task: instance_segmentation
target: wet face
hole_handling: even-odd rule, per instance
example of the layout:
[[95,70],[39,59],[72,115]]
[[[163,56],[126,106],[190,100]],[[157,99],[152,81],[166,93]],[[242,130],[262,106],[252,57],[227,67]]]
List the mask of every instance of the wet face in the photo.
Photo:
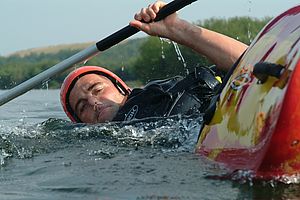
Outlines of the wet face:
[[116,115],[120,107],[124,104],[126,100],[126,96],[121,93],[109,79],[103,76],[95,74],[87,74],[78,80],[70,93],[70,97],[69,100],[71,107],[82,122],[87,123],[94,123],[107,122],[112,120]]

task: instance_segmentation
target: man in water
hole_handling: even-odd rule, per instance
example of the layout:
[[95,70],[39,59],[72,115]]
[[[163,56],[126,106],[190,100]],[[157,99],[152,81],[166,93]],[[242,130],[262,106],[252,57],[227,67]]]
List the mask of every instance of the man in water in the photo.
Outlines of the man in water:
[[[203,112],[209,103],[209,99],[214,93],[218,85],[218,81],[214,77],[215,74],[209,69],[203,68],[196,69],[195,73],[185,78],[179,76],[169,79],[160,81],[156,81],[146,85],[144,89],[136,89],[132,90],[118,77],[109,71],[99,67],[93,67],[89,66],[78,69],[72,72],[65,80],[61,90],[61,101],[64,109],[70,119],[75,122],[94,123],[98,123],[112,121],[129,121],[133,119],[138,119],[150,117],[158,117],[169,116],[177,114],[191,114],[196,110]],[[152,22],[155,18],[158,12],[166,3],[158,1],[145,8],[135,15],[134,20],[129,24],[153,36],[164,37],[191,48],[195,51],[205,56],[213,62],[219,69],[228,70],[247,48],[247,45],[224,35],[191,24],[186,21],[179,18],[175,13],[158,22]]]

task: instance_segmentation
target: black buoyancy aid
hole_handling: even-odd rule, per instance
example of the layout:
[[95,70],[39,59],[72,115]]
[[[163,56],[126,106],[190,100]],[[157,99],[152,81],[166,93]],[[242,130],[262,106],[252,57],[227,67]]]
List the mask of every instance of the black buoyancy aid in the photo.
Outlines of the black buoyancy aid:
[[196,112],[204,112],[210,102],[210,100],[215,94],[220,83],[215,77],[215,72],[210,68],[200,66],[202,67],[196,67],[194,71],[185,77],[179,76],[163,80],[157,80],[149,82],[144,88],[133,89],[124,105],[119,111],[113,121],[130,121],[136,119],[142,119],[152,117],[166,117],[180,114],[185,115],[190,115]]

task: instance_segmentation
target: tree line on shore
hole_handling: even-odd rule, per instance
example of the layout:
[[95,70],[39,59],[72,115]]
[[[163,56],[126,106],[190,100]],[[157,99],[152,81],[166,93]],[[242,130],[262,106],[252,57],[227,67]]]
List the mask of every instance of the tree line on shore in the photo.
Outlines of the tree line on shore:
[[[204,65],[211,65],[210,61],[190,49],[167,40],[154,37],[147,37],[128,40],[117,45],[89,60],[85,65],[95,65],[104,67],[113,71],[132,86],[136,86],[141,85],[152,79],[158,79],[165,78],[179,74],[183,75],[188,71],[192,70],[197,64]],[[24,55],[15,54],[5,57],[0,55],[0,89],[9,89],[22,82],[31,78],[37,74],[73,55],[83,49],[61,49],[54,53],[35,52]],[[271,18],[267,17],[260,19],[245,17],[234,17],[229,19],[217,18],[212,18],[195,22],[195,24],[221,33],[227,35],[245,43],[249,45],[256,35]],[[58,75],[48,82],[47,86],[51,88],[59,88],[64,79],[69,71]],[[38,88],[46,87],[42,85]],[[78,67],[84,64],[78,64]]]

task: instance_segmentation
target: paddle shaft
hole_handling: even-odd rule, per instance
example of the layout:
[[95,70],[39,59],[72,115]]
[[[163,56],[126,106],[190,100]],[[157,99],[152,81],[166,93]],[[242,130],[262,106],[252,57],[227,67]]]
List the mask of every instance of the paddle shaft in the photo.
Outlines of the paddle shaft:
[[[6,103],[23,94],[37,86],[49,80],[56,75],[61,73],[70,68],[76,64],[80,63],[96,55],[96,54],[109,48],[140,31],[135,28],[128,25],[116,32],[93,45],[83,50],[63,61],[42,72],[41,73],[26,81],[7,91],[0,95],[0,106]],[[158,12],[157,16],[154,21],[158,21],[173,13],[190,4],[198,0],[175,0],[169,3]]]

